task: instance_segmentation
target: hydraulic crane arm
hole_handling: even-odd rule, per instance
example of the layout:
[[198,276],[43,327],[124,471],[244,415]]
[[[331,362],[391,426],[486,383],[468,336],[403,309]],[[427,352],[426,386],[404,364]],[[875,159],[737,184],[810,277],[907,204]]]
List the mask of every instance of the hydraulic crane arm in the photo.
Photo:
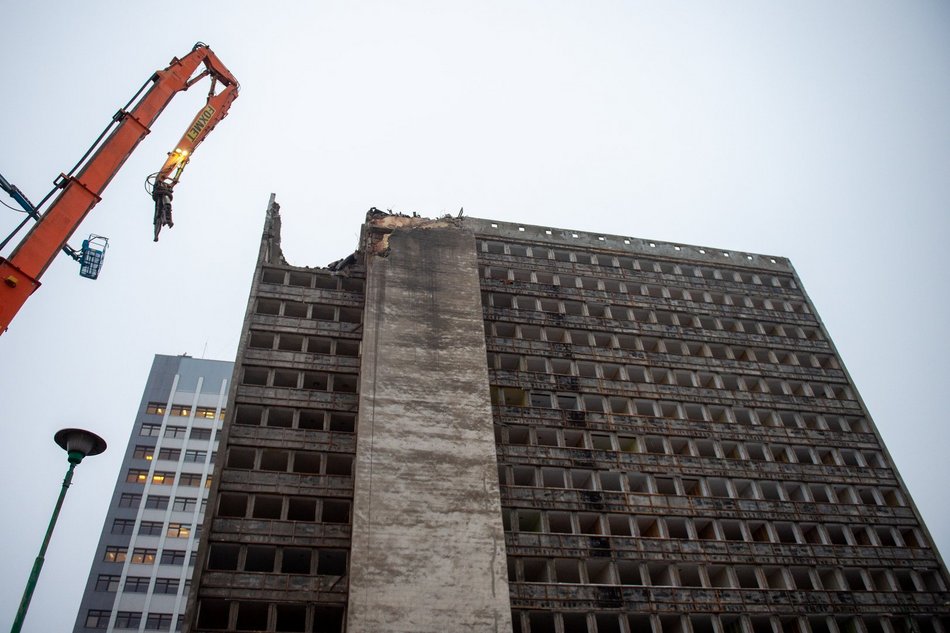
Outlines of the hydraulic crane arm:
[[[69,175],[61,174],[55,183],[62,191],[7,259],[0,257],[0,332],[4,332],[20,308],[40,284],[39,279],[91,209],[99,202],[101,194],[141,140],[149,133],[150,127],[177,93],[185,90],[205,76],[211,76],[212,86],[207,103],[195,119],[161,170],[154,176],[155,188],[167,192],[167,225],[171,225],[170,208],[171,192],[191,154],[213,128],[226,114],[231,103],[238,95],[239,85],[236,79],[205,44],[199,42],[183,59],[174,58],[168,67],[155,73],[132,100],[112,118],[111,134],[103,140],[109,127]],[[202,63],[205,67],[197,76],[192,76]],[[156,198],[156,222],[160,219]],[[218,94],[213,94],[216,87],[222,88]]]

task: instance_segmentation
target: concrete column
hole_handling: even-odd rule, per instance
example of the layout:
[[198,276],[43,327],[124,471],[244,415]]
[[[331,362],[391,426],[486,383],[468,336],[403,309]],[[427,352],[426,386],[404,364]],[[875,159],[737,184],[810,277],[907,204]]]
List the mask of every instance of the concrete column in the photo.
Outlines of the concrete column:
[[399,228],[389,236],[387,257],[369,253],[362,357],[347,631],[351,633],[472,631],[496,632],[512,630],[505,555],[475,244],[473,234],[458,228]]

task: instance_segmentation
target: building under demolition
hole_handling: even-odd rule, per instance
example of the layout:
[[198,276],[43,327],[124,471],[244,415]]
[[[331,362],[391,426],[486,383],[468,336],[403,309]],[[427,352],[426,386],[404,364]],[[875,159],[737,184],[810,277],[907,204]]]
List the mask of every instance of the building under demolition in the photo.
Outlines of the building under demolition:
[[950,613],[947,572],[859,396],[790,263],[783,258],[470,218],[423,219],[370,210],[355,255],[322,269],[289,265],[280,252],[280,217],[272,199],[250,294],[188,612],[186,631],[367,632],[513,631],[524,633],[944,633]]

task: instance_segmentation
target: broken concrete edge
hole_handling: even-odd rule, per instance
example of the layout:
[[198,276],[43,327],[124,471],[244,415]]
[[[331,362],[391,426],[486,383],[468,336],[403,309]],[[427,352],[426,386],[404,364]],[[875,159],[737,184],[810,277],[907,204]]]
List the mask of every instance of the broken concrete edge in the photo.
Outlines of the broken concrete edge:
[[411,215],[390,211],[383,211],[375,207],[369,208],[361,233],[357,250],[343,258],[331,262],[324,267],[298,266],[289,263],[283,255],[281,247],[281,227],[280,206],[276,201],[276,194],[272,193],[270,197],[262,239],[262,246],[265,250],[265,261],[272,264],[329,272],[336,275],[346,275],[350,267],[363,261],[364,255],[368,253],[381,257],[387,257],[390,251],[389,237],[396,231],[441,228],[462,228],[464,220],[461,216],[455,217],[447,214],[438,218],[427,218],[415,213]]
[[365,231],[361,236],[360,251],[382,257],[387,257],[390,251],[390,236],[395,232],[401,230],[424,230],[436,228],[461,228],[463,224],[462,218],[446,215],[439,218],[427,218],[414,213],[410,216],[405,214],[383,211],[373,206],[366,214]]

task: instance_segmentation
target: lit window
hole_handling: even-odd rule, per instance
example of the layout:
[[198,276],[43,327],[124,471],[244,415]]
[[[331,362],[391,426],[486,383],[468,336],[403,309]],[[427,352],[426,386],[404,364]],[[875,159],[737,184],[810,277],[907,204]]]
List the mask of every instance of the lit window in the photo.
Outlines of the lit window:
[[175,472],[155,472],[152,476],[151,480],[153,485],[173,485],[175,480]]
[[126,559],[127,549],[126,547],[110,546],[106,548],[104,555],[103,560],[107,562],[122,562]]
[[146,412],[147,414],[151,414],[164,415],[166,409],[165,404],[161,403],[153,402],[147,403]]
[[126,480],[124,480],[128,483],[138,483],[143,484],[147,481],[148,475],[148,471],[139,469],[130,469],[127,473]]
[[134,450],[133,458],[151,460],[153,455],[153,447],[147,446],[137,445]]
[[156,549],[136,548],[133,551],[131,558],[131,562],[137,564],[153,564],[155,561],[156,553]]
[[170,538],[186,538],[190,537],[191,529],[189,525],[178,523],[170,523],[166,531],[166,535]]

